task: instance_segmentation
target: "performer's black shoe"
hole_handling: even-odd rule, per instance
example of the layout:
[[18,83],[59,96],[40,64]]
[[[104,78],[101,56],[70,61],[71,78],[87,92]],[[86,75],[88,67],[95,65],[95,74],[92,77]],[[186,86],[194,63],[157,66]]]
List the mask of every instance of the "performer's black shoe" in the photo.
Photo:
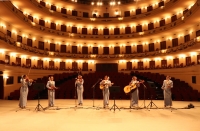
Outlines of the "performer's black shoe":
[[81,106],[82,106],[82,103],[77,104]]

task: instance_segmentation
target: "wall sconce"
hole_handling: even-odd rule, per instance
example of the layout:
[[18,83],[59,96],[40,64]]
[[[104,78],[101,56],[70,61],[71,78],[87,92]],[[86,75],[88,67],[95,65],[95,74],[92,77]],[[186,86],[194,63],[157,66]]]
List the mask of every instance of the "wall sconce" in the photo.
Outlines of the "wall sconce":
[[8,58],[7,60],[6,58],[5,63],[8,64],[9,62]]
[[6,75],[3,76],[4,79],[8,79],[9,77]]

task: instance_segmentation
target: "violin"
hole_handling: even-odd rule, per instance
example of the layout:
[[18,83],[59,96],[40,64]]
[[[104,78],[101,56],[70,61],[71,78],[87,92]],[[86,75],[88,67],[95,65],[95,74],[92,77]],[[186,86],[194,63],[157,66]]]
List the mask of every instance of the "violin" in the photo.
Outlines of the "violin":
[[25,80],[27,81],[25,82],[33,82],[33,79],[29,79],[29,78],[28,76]]
[[84,80],[81,78],[76,78],[76,81],[81,82]]

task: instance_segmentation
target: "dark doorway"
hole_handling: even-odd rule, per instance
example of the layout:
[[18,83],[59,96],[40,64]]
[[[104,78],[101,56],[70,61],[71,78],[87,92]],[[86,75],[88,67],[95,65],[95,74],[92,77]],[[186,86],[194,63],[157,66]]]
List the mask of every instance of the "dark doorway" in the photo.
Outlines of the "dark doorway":
[[118,72],[118,64],[116,63],[97,63],[96,66],[96,72]]

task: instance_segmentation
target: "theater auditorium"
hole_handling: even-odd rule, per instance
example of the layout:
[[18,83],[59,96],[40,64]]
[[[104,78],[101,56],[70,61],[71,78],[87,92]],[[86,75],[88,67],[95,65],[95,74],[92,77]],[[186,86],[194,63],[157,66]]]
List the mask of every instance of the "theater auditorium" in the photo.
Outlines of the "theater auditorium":
[[200,20],[200,0],[0,0],[0,131],[75,131],[79,130],[86,131],[176,131],[199,131],[200,127]]

